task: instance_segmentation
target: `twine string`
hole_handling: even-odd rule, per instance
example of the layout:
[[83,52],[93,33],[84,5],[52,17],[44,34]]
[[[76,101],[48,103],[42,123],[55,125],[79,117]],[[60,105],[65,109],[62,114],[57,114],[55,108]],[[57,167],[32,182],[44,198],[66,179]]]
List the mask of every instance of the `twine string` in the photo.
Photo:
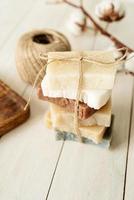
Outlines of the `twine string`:
[[[117,49],[119,52],[124,51],[126,52],[119,58],[113,61],[109,62],[105,62],[97,60],[95,60],[87,56],[86,57],[82,56],[82,60],[93,64],[104,65],[114,65],[112,64],[117,65],[121,63],[124,62],[124,58],[126,62],[128,60],[129,60],[133,58],[134,56],[134,55],[130,58],[125,59],[127,55],[128,53],[128,48],[124,47]],[[51,60],[58,61],[69,61],[67,60],[72,61],[77,61],[80,59],[78,58],[61,58],[57,56],[58,57],[54,56],[56,57],[50,60],[53,61]],[[40,54],[40,58],[43,59],[48,60],[48,54]],[[111,52],[115,51],[116,50],[111,50]],[[103,54],[104,53],[106,52],[102,52],[102,56]]]
[[40,76],[42,75],[40,74],[44,71],[46,75],[46,71],[47,65],[48,65],[53,62],[55,61],[51,61],[49,62],[48,62],[41,68],[36,77],[34,83],[32,87],[32,89],[26,104],[24,108],[25,111],[28,107],[30,103],[31,99],[33,95],[33,92],[36,86]]
[[83,75],[83,71],[82,62],[83,58],[82,56],[79,60],[79,73],[78,86],[76,96],[75,106],[74,113],[74,130],[77,135],[80,142],[82,142],[82,139],[79,127],[79,116],[78,118],[79,114],[79,105],[80,95],[82,87]]

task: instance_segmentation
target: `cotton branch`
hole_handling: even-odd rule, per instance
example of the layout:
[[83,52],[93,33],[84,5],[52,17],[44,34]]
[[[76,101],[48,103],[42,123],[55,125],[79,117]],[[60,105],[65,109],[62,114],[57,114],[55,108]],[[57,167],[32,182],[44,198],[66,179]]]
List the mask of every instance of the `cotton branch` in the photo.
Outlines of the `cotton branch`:
[[107,37],[112,41],[113,41],[116,47],[119,48],[125,47],[127,48],[129,53],[132,53],[134,50],[129,47],[119,40],[114,36],[101,27],[93,18],[85,9],[83,6],[83,1],[80,1],[80,5],[77,5],[67,0],[63,0],[63,2],[75,8],[80,9],[83,13],[94,25],[94,26],[96,29],[97,30],[103,35]]

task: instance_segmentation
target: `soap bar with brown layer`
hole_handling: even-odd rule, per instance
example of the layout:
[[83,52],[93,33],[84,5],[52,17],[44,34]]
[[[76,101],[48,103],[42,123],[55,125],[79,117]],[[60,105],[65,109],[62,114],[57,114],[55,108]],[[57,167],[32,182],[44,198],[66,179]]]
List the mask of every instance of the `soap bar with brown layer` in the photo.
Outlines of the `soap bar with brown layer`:
[[[66,110],[66,111],[70,112],[74,112],[75,104],[75,100],[64,98],[55,98],[51,97],[43,96],[42,90],[39,86],[38,91],[38,97],[42,100],[50,102],[65,108]],[[86,119],[88,118],[96,112],[97,110],[94,109],[89,107],[87,104],[80,102],[79,105],[79,119]]]
[[26,105],[26,101],[20,96],[15,92],[8,87],[5,83],[0,80],[0,136],[1,136],[14,128],[21,124],[27,120],[30,114],[30,109],[28,105],[28,107],[24,112],[24,106]]

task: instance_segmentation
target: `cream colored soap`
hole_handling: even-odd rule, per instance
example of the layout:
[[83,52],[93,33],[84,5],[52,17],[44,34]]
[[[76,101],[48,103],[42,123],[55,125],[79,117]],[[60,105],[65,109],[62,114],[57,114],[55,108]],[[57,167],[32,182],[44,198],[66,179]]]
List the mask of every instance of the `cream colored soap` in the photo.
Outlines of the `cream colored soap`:
[[[79,127],[81,134],[81,136],[87,138],[91,140],[95,143],[97,144],[101,142],[103,137],[106,130],[106,127],[102,126],[90,126],[88,127],[82,126]],[[63,121],[62,124],[60,120],[58,124],[58,120],[54,125],[52,116],[50,112],[48,112],[47,114],[46,112],[45,119],[45,125],[49,128],[57,129],[58,130],[62,132],[68,132],[76,134],[74,131],[73,127],[69,124],[68,125],[68,121]]]
[[[114,57],[112,52],[108,51],[103,52],[103,51],[90,51],[88,52],[80,52],[82,53],[76,52],[52,52],[48,54],[48,63],[51,62],[47,67],[45,79],[46,83],[51,90],[70,89],[70,88],[74,91],[76,90],[77,82],[78,84],[79,72],[79,60],[80,56],[105,63],[113,62],[114,61]],[[83,69],[83,81],[82,88],[83,90],[96,89],[112,89],[113,87],[115,76],[116,70],[116,66],[114,65],[103,64],[99,65],[100,64],[84,61],[82,61]],[[73,60],[69,60],[69,58],[75,59]],[[62,60],[57,60],[59,59],[64,59]],[[54,60],[54,62],[51,61]]]

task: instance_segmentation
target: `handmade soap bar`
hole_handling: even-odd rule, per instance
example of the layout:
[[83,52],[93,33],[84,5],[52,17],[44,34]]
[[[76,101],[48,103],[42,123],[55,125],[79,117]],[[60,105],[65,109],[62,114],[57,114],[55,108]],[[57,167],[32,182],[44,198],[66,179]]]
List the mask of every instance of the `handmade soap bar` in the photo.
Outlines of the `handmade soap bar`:
[[[59,140],[64,140],[79,141],[79,139],[76,134],[66,132],[58,131],[57,129],[56,134],[56,139]],[[109,148],[110,146],[112,135],[111,136],[112,132],[112,127],[110,127],[108,128],[107,129],[102,139],[101,143],[99,143],[99,146],[102,147]],[[50,112],[46,113],[45,119],[45,123],[46,127],[50,129],[52,128],[52,124],[50,114]],[[87,138],[82,137],[84,138],[82,138],[83,143],[90,144],[96,144],[93,141]],[[112,122],[113,124],[113,120],[112,118]],[[112,124],[110,125],[112,126]]]
[[[102,126],[109,127],[111,123],[111,98],[106,105],[101,108],[101,109],[96,112],[91,116],[88,118],[83,120],[79,120],[80,125],[83,126],[90,126],[97,125]],[[66,111],[65,109],[61,107],[51,103],[50,106],[51,118],[53,122],[53,126],[61,126],[66,123],[67,125],[67,122],[69,127],[70,125],[71,129],[72,129],[74,125],[73,123],[74,119],[74,114]]]
[[[102,106],[106,104],[109,99],[111,95],[111,90],[93,90],[89,89],[91,90],[87,91],[82,90],[80,95],[80,99],[79,99],[80,101],[85,103],[86,104],[91,108],[97,109],[97,110],[101,108]],[[72,100],[76,99],[76,96],[74,92],[70,90],[71,91],[60,91],[56,90],[58,91],[47,90],[46,86],[45,85],[45,78],[44,81],[42,83],[42,91],[44,87],[44,90],[43,95],[46,96],[54,98],[65,98],[72,99]]]
[[[39,98],[40,99],[44,101],[47,101],[55,104],[63,108],[67,111],[70,112],[74,112],[75,108],[75,106],[76,100],[73,100],[61,97],[60,98],[50,97],[43,96],[42,90],[39,86],[37,93]],[[89,107],[88,105],[82,102],[79,102],[79,110],[78,115],[79,119],[86,119],[88,118],[96,112],[97,110],[94,109]]]
[[[113,56],[113,52],[107,51],[102,51],[74,52],[70,51],[72,52],[52,52],[48,53],[48,64],[50,60],[51,62],[48,67],[47,70],[47,75],[51,77],[51,76],[55,76],[60,77],[64,75],[65,77],[72,76],[76,77],[79,76],[79,72],[78,68],[79,64],[79,58],[82,57],[87,59],[90,61],[84,60],[82,61],[83,69],[83,77],[84,75],[87,80],[89,84],[90,83],[87,88],[87,89],[91,88],[92,89],[112,89],[113,85],[113,82],[109,83],[112,79],[112,77],[114,82],[116,67],[114,64],[110,65],[106,64],[98,64],[97,61],[104,63],[107,63],[115,61],[114,57]],[[100,76],[107,75],[109,78],[109,80],[107,83],[105,78],[104,78]],[[92,76],[96,78],[96,80],[93,80]],[[108,85],[103,85],[104,81]],[[92,81],[88,81],[91,77]],[[100,84],[100,80],[102,80],[101,82]],[[97,81],[99,81],[98,83],[97,85]],[[54,62],[51,61],[54,60]],[[60,59],[62,60],[57,60]],[[71,78],[73,77],[68,77]]]
[[[81,133],[81,136],[88,139],[92,140],[93,142],[97,144],[101,142],[103,137],[106,130],[106,127],[102,126],[98,126],[97,125],[93,126],[87,126],[89,127],[84,126],[80,126],[79,129]],[[49,113],[46,113],[45,118],[45,123],[46,127],[50,128],[54,128],[54,129],[59,131],[62,132],[67,132],[71,133],[76,134],[74,131],[73,127],[71,126],[70,125],[67,121],[65,121],[61,124],[55,124],[54,126],[52,117],[51,112],[47,112]]]
[[[111,135],[111,127],[109,127],[106,131],[103,137],[101,142],[99,144],[95,144],[92,140],[84,137],[82,137],[82,142],[86,144],[88,144],[99,145],[100,147],[109,148],[110,146],[112,136]],[[57,130],[56,133],[56,139],[58,140],[62,140],[75,141],[79,142],[79,137],[75,134],[66,132],[62,132]]]
[[[61,52],[63,53],[57,52],[53,52],[48,54],[48,63],[51,62],[47,67],[45,76],[41,84],[44,96],[55,97],[62,97],[72,99],[76,99],[77,90],[78,86],[79,74],[79,66],[80,62],[79,61],[80,55],[94,62],[84,60],[82,61],[83,71],[83,79],[82,83],[80,99],[79,100],[85,103],[90,107],[97,109],[105,105],[109,98],[111,94],[111,90],[113,87],[114,81],[115,79],[116,67],[113,63],[112,65],[106,64],[99,64],[93,61],[98,61],[105,63],[114,62],[113,52],[100,52],[95,51],[91,52]],[[68,60],[72,58],[74,60]],[[64,60],[57,60],[62,59]]]

